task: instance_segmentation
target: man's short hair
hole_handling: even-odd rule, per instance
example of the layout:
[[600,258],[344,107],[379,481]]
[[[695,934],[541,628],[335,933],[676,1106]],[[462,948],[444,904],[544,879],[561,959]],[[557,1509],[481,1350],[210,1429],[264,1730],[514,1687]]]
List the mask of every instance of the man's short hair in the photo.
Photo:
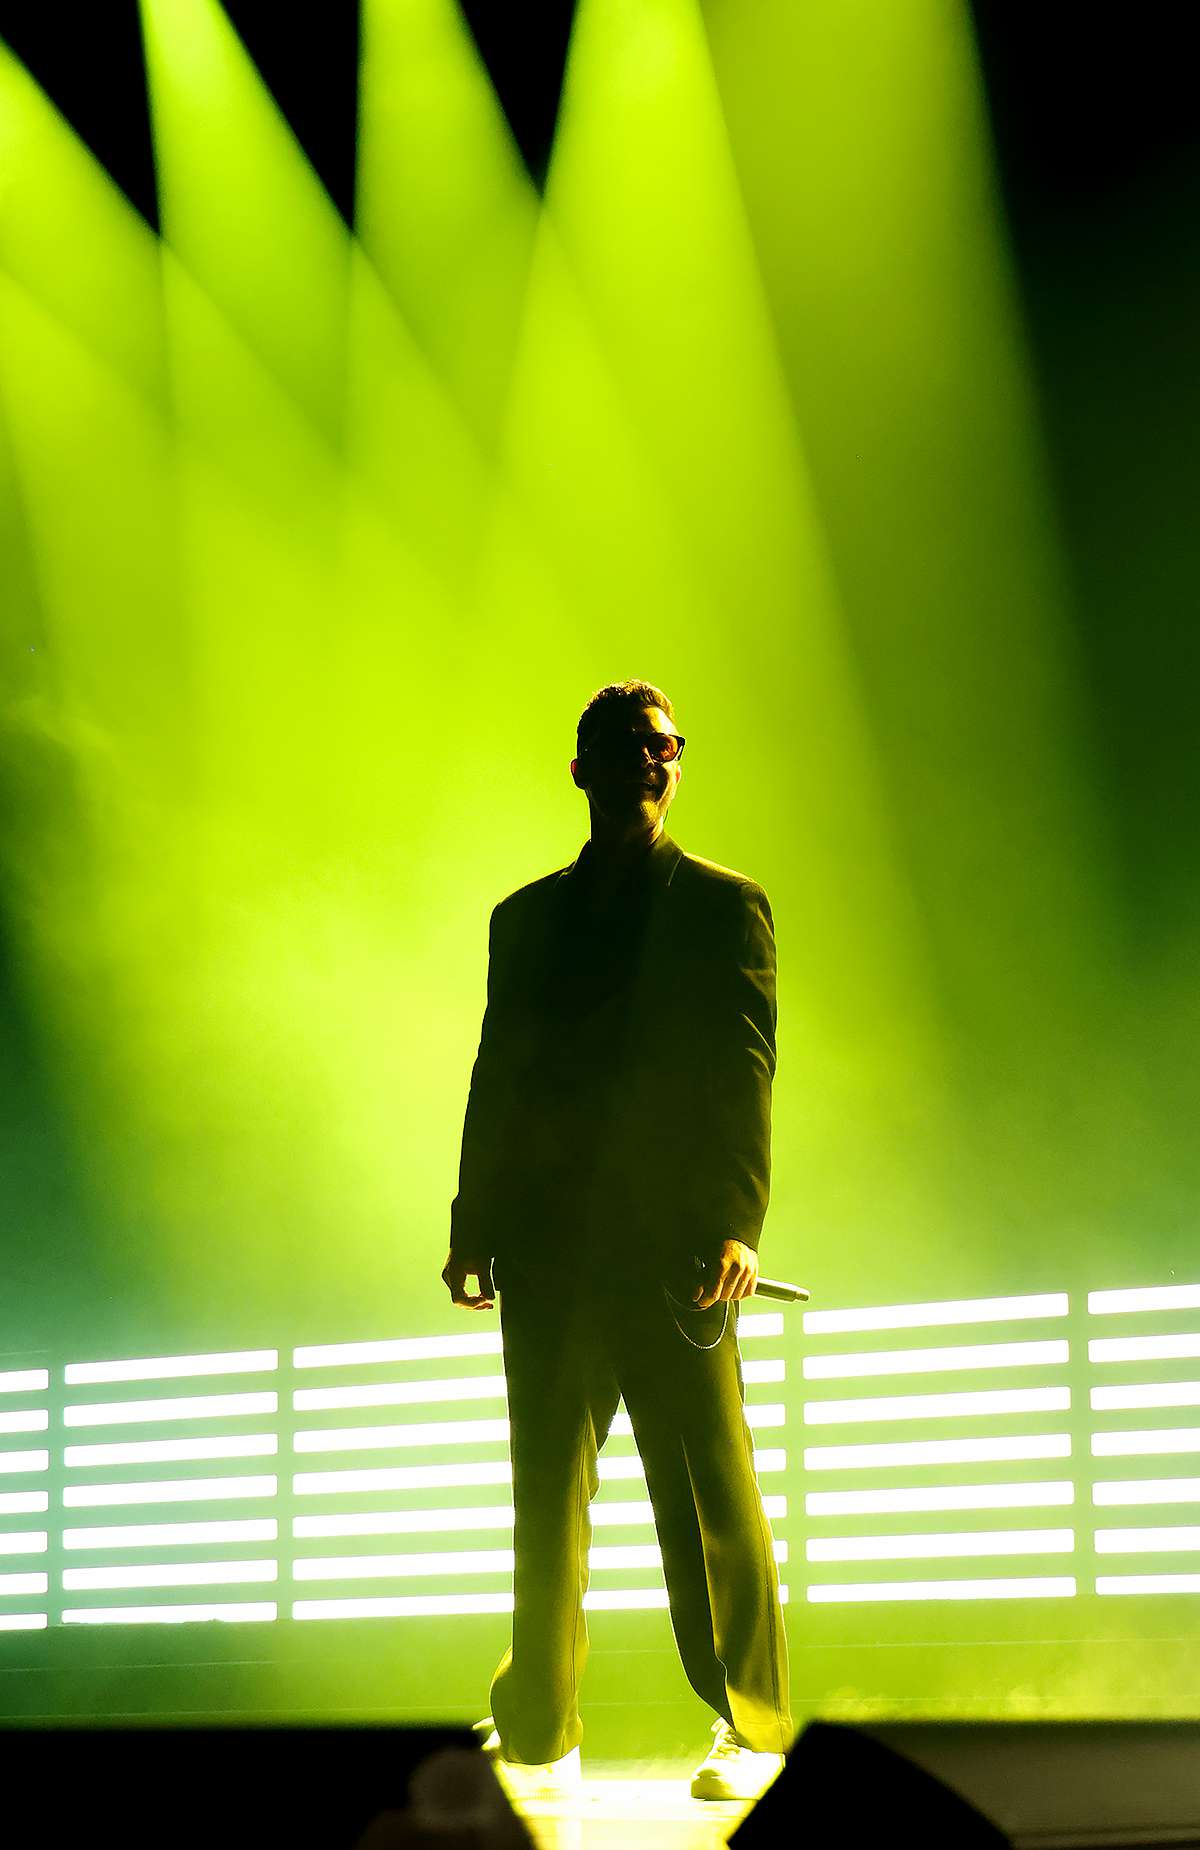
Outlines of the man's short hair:
[[580,716],[577,728],[577,754],[582,754],[596,734],[624,711],[631,712],[650,706],[659,708],[668,719],[674,720],[674,712],[670,701],[660,689],[643,680],[627,680],[603,686],[590,697]]

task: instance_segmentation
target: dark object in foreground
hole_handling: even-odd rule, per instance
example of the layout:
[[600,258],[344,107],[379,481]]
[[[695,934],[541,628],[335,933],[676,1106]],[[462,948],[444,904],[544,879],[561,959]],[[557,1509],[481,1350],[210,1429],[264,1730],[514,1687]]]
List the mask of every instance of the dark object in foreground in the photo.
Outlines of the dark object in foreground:
[[386,1850],[435,1842],[445,1850],[526,1850],[530,1842],[470,1728],[374,1726],[251,1726],[30,1728],[0,1730],[0,1776],[4,1780],[9,1841],[73,1849],[91,1843],[117,1843],[125,1850],[249,1850]]

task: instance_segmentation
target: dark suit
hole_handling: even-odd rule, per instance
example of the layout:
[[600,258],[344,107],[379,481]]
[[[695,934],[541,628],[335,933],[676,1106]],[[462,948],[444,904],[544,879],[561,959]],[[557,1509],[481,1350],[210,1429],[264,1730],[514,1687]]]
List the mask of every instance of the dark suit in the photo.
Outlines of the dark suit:
[[491,915],[487,1007],[468,1101],[450,1245],[459,1255],[493,1260],[504,1334],[516,1519],[514,1644],[493,1681],[493,1713],[507,1753],[526,1762],[558,1758],[581,1738],[576,1695],[588,1644],[582,1606],[599,1449],[623,1393],[646,1470],[677,1639],[692,1687],[756,1749],[786,1752],[791,1729],[777,1577],[744,1420],[735,1309],[690,1310],[691,1254],[714,1257],[726,1238],[757,1248],[769,1194],[771,1084],[775,1066],[775,948],[770,908],[763,890],[746,877],[684,853],[664,833],[604,899],[594,888],[590,844],[571,866],[512,893]]
[[610,1244],[616,1229],[636,1238],[674,1275],[694,1250],[708,1257],[729,1237],[757,1249],[769,1193],[771,1083],[775,1067],[775,948],[769,904],[761,888],[741,875],[684,853],[663,833],[606,915],[588,908],[589,846],[572,866],[516,891],[496,907],[491,919],[488,1000],[464,1126],[459,1192],[453,1205],[451,1244],[457,1249],[528,1261],[578,1256],[584,1240]]

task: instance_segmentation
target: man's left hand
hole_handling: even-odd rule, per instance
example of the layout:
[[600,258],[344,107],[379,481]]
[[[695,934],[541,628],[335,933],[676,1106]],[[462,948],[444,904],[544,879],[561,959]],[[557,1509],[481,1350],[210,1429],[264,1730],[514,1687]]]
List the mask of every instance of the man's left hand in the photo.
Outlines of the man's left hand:
[[753,1293],[758,1274],[758,1255],[754,1249],[737,1240],[725,1240],[715,1261],[705,1265],[705,1282],[697,1285],[693,1293],[693,1301],[698,1309],[705,1309],[719,1301],[729,1301],[746,1297]]

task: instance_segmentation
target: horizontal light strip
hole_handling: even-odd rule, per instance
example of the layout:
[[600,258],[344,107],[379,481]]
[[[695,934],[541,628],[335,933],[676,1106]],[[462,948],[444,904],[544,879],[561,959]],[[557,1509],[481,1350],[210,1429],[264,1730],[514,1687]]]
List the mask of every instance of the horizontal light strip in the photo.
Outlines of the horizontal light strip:
[[294,1448],[297,1453],[336,1452],[356,1450],[504,1442],[508,1439],[509,1422],[505,1418],[491,1420],[445,1421],[349,1428],[308,1429],[297,1431],[294,1436]]
[[1194,1552],[1200,1549],[1200,1526],[1162,1527],[1097,1529],[1094,1535],[1095,1551],[1100,1553]]
[[1094,1434],[1091,1441],[1093,1456],[1128,1456],[1194,1452],[1200,1450],[1200,1428],[1181,1427],[1179,1428]]
[[72,1405],[64,1408],[64,1424],[69,1427],[107,1426],[119,1424],[148,1423],[188,1419],[205,1419],[270,1414],[278,1411],[278,1394],[272,1391],[229,1395],[197,1396],[166,1399]]
[[[295,1518],[291,1529],[296,1539],[426,1533],[451,1533],[480,1530],[507,1530],[513,1528],[514,1512],[511,1504],[498,1506],[349,1515]],[[623,1509],[647,1511],[645,1518],[630,1517],[625,1520],[652,1520],[648,1503],[615,1506]],[[592,1521],[596,1521],[597,1506],[592,1507]]]
[[[505,1398],[506,1386],[503,1374],[401,1383],[391,1383],[341,1388],[297,1390],[292,1401],[297,1412],[342,1408],[437,1403],[476,1399]],[[785,1364],[781,1361],[743,1362],[743,1379],[747,1385],[781,1382],[785,1379]]]
[[42,1369],[30,1369],[32,1370],[0,1371],[0,1393],[13,1393],[45,1390],[49,1385],[49,1371]]
[[1149,1407],[1200,1406],[1200,1382],[1192,1382],[1147,1384],[1115,1387],[1098,1387],[1091,1390],[1090,1400],[1093,1410],[1111,1410]]
[[6,1515],[22,1513],[40,1513],[48,1508],[48,1493],[43,1491],[0,1492],[0,1515]]
[[861,1331],[1038,1319],[1065,1316],[1068,1311],[1067,1293],[971,1299],[853,1309],[807,1312],[802,1316],[805,1333]]
[[784,1360],[743,1360],[742,1367],[743,1382],[747,1385],[754,1385],[772,1383],[782,1383],[786,1377],[786,1366]]
[[1134,1505],[1163,1505],[1185,1503],[1200,1503],[1200,1478],[1170,1478],[1164,1479],[1110,1480],[1093,1484],[1093,1502],[1098,1506]]
[[901,1420],[924,1418],[963,1418],[1048,1411],[1061,1412],[1070,1409],[1070,1390],[1066,1388],[1044,1388],[862,1398],[804,1403],[804,1423],[811,1425]]
[[225,1622],[250,1622],[273,1621],[277,1615],[277,1606],[274,1602],[171,1606],[164,1605],[112,1608],[101,1607],[63,1610],[63,1623],[87,1625],[203,1622],[217,1620]]
[[1039,1458],[1063,1458],[1071,1455],[1071,1443],[1068,1434],[872,1444],[854,1446],[805,1448],[804,1459],[805,1469],[849,1469],[927,1465]]
[[[751,1429],[765,1429],[782,1428],[785,1423],[785,1408],[780,1404],[765,1403],[758,1405],[747,1405],[744,1410],[747,1424]],[[632,1426],[630,1416],[624,1412],[618,1412],[614,1417],[610,1430],[612,1436],[632,1436]]]
[[103,1382],[113,1382],[241,1374],[275,1370],[278,1365],[278,1350],[265,1350],[118,1360],[102,1362],[68,1364],[63,1374],[68,1385]]
[[810,1561],[959,1558],[979,1556],[1000,1556],[1061,1554],[1074,1552],[1074,1531],[1070,1529],[949,1533],[874,1537],[840,1537],[809,1541],[806,1556]]
[[48,1574],[35,1572],[23,1573],[0,1573],[0,1595],[6,1598],[21,1595],[45,1593],[48,1589]]
[[[298,1347],[293,1351],[295,1368],[365,1366],[394,1362],[485,1355],[501,1355],[502,1349],[501,1336],[497,1333],[378,1341]],[[738,1338],[750,1340],[783,1335],[783,1313],[742,1313],[738,1317]]]
[[[377,1599],[303,1600],[293,1603],[292,1616],[298,1620],[335,1620],[347,1618],[473,1615],[510,1613],[513,1608],[512,1593],[478,1593],[465,1595],[402,1595]],[[588,1592],[583,1603],[586,1610],[638,1610],[665,1609],[668,1602],[665,1588],[654,1589]],[[780,1603],[787,1604],[788,1588],[780,1585]]]
[[[512,1549],[498,1549],[302,1558],[293,1563],[294,1580],[336,1580],[345,1578],[436,1577],[445,1575],[511,1573],[515,1562]],[[624,1571],[661,1568],[661,1552],[656,1544],[591,1547],[588,1561],[592,1571]],[[776,1562],[787,1561],[787,1550],[785,1542],[773,1543]]]
[[1087,1300],[1089,1312],[1094,1315],[1200,1308],[1200,1284],[1189,1285],[1089,1292]]
[[64,1530],[63,1545],[69,1549],[106,1550],[120,1547],[169,1546],[237,1541],[276,1540],[279,1525],[275,1519],[250,1519],[252,1520],[95,1527]]
[[1088,1342],[1089,1359],[1095,1364],[1168,1359],[1190,1359],[1200,1356],[1200,1334],[1187,1333],[1178,1335],[1159,1335],[1110,1339],[1093,1339]]
[[64,1490],[63,1500],[65,1507],[91,1507],[157,1504],[198,1501],[230,1501],[277,1495],[278,1479],[274,1476],[247,1476],[132,1483],[118,1483],[69,1487]]
[[22,1554],[38,1554],[48,1552],[48,1531],[19,1531],[0,1534],[0,1556],[14,1556]]
[[49,1458],[48,1450],[23,1450],[0,1453],[0,1473],[8,1475],[34,1471],[48,1470]]
[[806,1590],[810,1603],[880,1602],[1007,1599],[1074,1597],[1077,1583],[1073,1577],[1055,1578],[1019,1578],[930,1581],[822,1586],[811,1586]]
[[502,1342],[499,1333],[372,1341],[342,1344],[298,1347],[292,1353],[295,1368],[315,1368],[374,1365],[394,1362],[502,1354]]
[[[451,1533],[467,1531],[512,1529],[514,1518],[512,1504],[463,1508],[295,1518],[292,1533],[297,1538],[321,1538],[418,1533]],[[589,1510],[593,1527],[647,1526],[653,1523],[653,1511],[649,1500],[630,1502],[594,1502]],[[783,1496],[762,1498],[767,1518],[786,1518],[788,1501]]]
[[511,1613],[513,1609],[512,1592],[480,1592],[436,1595],[397,1595],[378,1598],[356,1598],[294,1601],[290,1614],[294,1620],[338,1620],[350,1618],[383,1618]]
[[1179,1574],[1175,1575],[1159,1575],[1101,1576],[1096,1579],[1096,1593],[1102,1595],[1200,1594],[1200,1574]]
[[391,1555],[382,1554],[298,1559],[293,1563],[293,1578],[297,1581],[313,1581],[370,1578],[413,1577],[470,1574],[509,1573],[513,1572],[514,1556],[512,1549],[453,1551]]
[[497,1461],[493,1463],[404,1467],[385,1467],[373,1469],[297,1473],[292,1480],[294,1493],[303,1496],[355,1494],[368,1491],[425,1489],[462,1486],[507,1484],[511,1482],[510,1463]]
[[43,1613],[34,1613],[30,1614],[10,1615],[0,1614],[0,1632],[9,1631],[27,1631],[47,1629],[48,1625],[47,1615]]
[[236,1562],[180,1563],[159,1566],[145,1565],[134,1567],[102,1567],[64,1570],[62,1577],[64,1590],[129,1589],[176,1586],[275,1582],[278,1578],[278,1564],[273,1560]]
[[814,1356],[805,1358],[802,1371],[805,1379],[818,1379],[942,1372],[1024,1366],[1053,1366],[1067,1363],[1070,1345],[1064,1340],[1005,1343]]
[[0,1434],[14,1434],[47,1430],[49,1422],[48,1410],[43,1409],[30,1409],[17,1412],[0,1412]]
[[298,1390],[292,1398],[296,1411],[443,1402],[504,1397],[506,1379],[500,1374],[440,1380],[335,1388]]
[[63,1459],[68,1467],[127,1465],[274,1455],[278,1452],[278,1438],[272,1434],[254,1434],[195,1439],[111,1442],[66,1446]]
[[[498,1461],[494,1463],[368,1469],[295,1474],[292,1487],[298,1495],[335,1495],[373,1491],[508,1483],[512,1480],[510,1463]],[[598,1467],[601,1481],[619,1481],[643,1478],[644,1470],[639,1458],[606,1458],[601,1456]],[[754,1466],[758,1474],[781,1472],[785,1466],[785,1453],[781,1448],[754,1451]]]
[[1074,1485],[1066,1481],[1056,1482],[958,1486],[930,1488],[809,1493],[805,1499],[806,1513],[811,1516],[1030,1507],[1070,1506],[1074,1501]]
[[784,1320],[782,1312],[762,1313],[749,1313],[744,1310],[738,1315],[737,1330],[738,1339],[758,1339],[781,1336],[784,1332]]

